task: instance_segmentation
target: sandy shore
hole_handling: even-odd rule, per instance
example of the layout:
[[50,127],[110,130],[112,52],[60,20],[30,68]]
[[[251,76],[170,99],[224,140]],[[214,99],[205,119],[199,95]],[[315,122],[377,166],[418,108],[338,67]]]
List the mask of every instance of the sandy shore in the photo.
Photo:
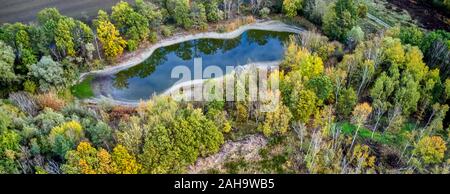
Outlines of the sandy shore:
[[[139,52],[133,57],[114,66],[108,66],[101,70],[99,70],[83,73],[80,78],[82,81],[87,75],[106,76],[111,75],[121,71],[137,65],[141,63],[151,56],[156,49],[192,40],[205,38],[218,39],[231,39],[239,37],[240,35],[249,30],[264,30],[282,32],[300,33],[304,31],[304,29],[277,21],[272,20],[270,21],[258,22],[242,26],[234,31],[225,33],[209,32],[185,35],[177,35],[171,38],[162,40],[156,44],[144,49],[143,51]],[[134,101],[119,101],[103,95],[97,95],[95,98],[83,100],[88,103],[96,103],[107,100],[109,102],[114,104],[129,105],[135,105],[139,103]],[[111,85],[106,83],[96,83],[93,89],[95,94],[105,94],[106,86]],[[168,89],[163,95],[168,95],[177,88],[180,88],[180,85],[175,85]],[[266,64],[257,64],[260,65],[278,65],[280,62],[269,62]],[[198,84],[203,80],[198,80],[196,81],[191,81],[191,84]],[[184,83],[183,86],[185,88],[188,83]]]

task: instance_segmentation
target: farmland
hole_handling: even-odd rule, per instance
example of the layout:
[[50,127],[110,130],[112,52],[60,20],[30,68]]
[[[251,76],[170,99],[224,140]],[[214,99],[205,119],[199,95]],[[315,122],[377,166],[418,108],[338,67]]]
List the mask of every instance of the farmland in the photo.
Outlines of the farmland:
[[[110,10],[113,5],[121,0],[76,0],[72,1],[68,0],[0,0],[0,5],[2,5],[0,8],[0,23],[5,23],[22,22],[26,23],[34,20],[38,12],[43,9],[49,7],[55,7],[59,9],[62,14],[72,17],[77,18],[84,20],[90,19],[92,16],[96,16],[99,9]],[[135,2],[132,0],[124,0],[130,2]]]

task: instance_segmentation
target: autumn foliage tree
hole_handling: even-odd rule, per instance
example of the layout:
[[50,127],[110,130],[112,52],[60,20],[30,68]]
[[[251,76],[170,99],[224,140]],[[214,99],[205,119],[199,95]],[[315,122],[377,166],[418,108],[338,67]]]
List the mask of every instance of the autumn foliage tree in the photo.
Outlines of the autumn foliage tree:
[[98,37],[103,47],[105,56],[110,60],[114,60],[116,57],[121,55],[126,45],[126,41],[121,37],[119,32],[109,19],[109,17],[106,12],[100,10],[98,14],[97,22],[96,24]]
[[92,147],[90,143],[86,142],[81,142],[77,147],[77,149],[68,152],[65,157],[67,161],[62,167],[64,173],[71,174],[135,174],[139,173],[141,166],[137,162],[135,157],[129,153],[123,146],[119,145],[116,146],[111,154],[107,151],[101,148],[97,150],[96,148]]
[[441,162],[443,160],[446,149],[447,150],[445,141],[440,137],[438,136],[425,136],[417,143],[415,147],[414,152],[416,154],[420,157],[424,164],[433,164]]

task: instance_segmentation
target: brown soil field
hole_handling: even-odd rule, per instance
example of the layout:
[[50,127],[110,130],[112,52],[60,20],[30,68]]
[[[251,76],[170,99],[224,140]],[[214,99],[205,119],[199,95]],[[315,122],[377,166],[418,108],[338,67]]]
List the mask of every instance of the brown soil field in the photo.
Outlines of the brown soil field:
[[[3,23],[23,22],[27,23],[35,20],[37,13],[41,10],[48,7],[54,7],[59,9],[62,14],[76,18],[84,20],[90,19],[94,16],[96,16],[99,9],[103,9],[109,11],[113,5],[121,0],[0,0],[0,24]],[[123,0],[129,2],[134,2],[134,0]]]
[[407,10],[411,16],[421,24],[423,28],[431,30],[438,29],[442,29],[450,32],[450,12],[442,9],[438,9],[430,4],[432,3],[427,3],[422,1],[412,0],[388,0],[388,2],[401,9]]

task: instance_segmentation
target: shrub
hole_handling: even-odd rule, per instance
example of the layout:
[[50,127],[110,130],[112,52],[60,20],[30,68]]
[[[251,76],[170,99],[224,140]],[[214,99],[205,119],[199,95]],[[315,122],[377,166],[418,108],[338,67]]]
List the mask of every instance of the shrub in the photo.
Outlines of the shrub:
[[156,32],[150,32],[148,39],[150,43],[156,43],[158,40],[158,36]]
[[270,9],[266,7],[262,8],[259,12],[259,15],[263,18],[268,18],[268,17],[270,13]]
[[53,60],[50,56],[45,56],[41,58],[41,60],[37,63],[32,65],[31,68],[31,75],[39,81],[39,87],[40,91],[47,92],[51,90],[52,89],[56,88],[56,89],[64,87],[65,79],[64,74],[64,70],[62,67],[62,65],[57,62],[53,61]]
[[15,93],[11,93],[9,97],[10,100],[18,107],[24,112],[29,114],[30,115],[34,116],[38,114],[38,111],[39,107],[35,100],[32,96],[27,93],[23,92],[19,92]]
[[36,92],[36,87],[37,89],[36,83],[30,80],[26,80],[23,84],[24,90],[25,91],[30,93],[33,94]]
[[127,43],[127,50],[130,51],[135,51],[138,47],[138,42],[135,40],[128,40]]
[[163,36],[167,37],[172,36],[172,29],[168,26],[162,25],[164,26],[159,27],[161,28],[161,32]]
[[42,107],[40,108],[50,108],[56,111],[60,111],[65,105],[65,101],[61,99],[55,94],[51,92],[48,93],[42,94],[41,94],[36,97],[37,100],[39,105]]

